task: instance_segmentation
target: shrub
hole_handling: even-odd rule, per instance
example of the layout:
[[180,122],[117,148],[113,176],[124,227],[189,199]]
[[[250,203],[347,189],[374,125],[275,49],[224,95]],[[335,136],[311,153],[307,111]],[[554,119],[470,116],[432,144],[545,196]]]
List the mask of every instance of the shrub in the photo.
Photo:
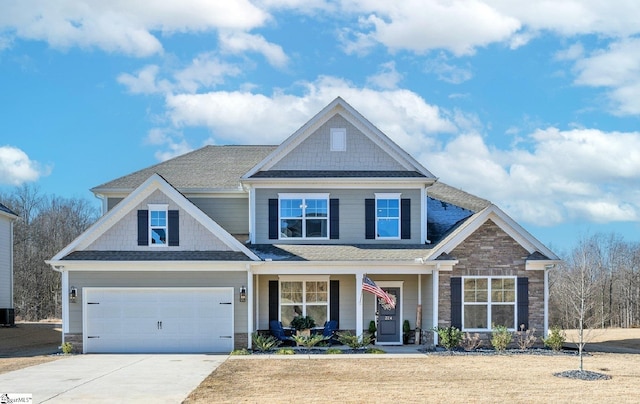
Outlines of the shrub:
[[472,351],[478,349],[482,345],[482,341],[479,333],[474,333],[473,335],[468,332],[466,332],[460,344],[465,351]]
[[310,336],[296,335],[291,338],[296,342],[298,346],[302,346],[308,349],[308,350],[312,348],[319,343],[327,339],[323,335],[319,334]]
[[463,337],[462,331],[457,328],[453,326],[447,327],[435,327],[433,330],[438,334],[439,340],[439,344],[449,351],[450,351],[459,346],[462,341]]
[[524,350],[531,348],[534,344],[536,342],[537,338],[535,335],[536,328],[529,329],[525,331],[525,324],[520,324],[520,330],[515,332],[516,336],[516,342],[518,345],[519,349]]
[[328,354],[341,354],[344,352],[341,349],[337,348],[328,348],[325,353]]
[[493,347],[496,351],[500,352],[504,351],[512,340],[513,336],[511,332],[505,326],[499,325],[494,327],[491,334],[491,343]]
[[338,337],[338,341],[342,344],[349,346],[352,349],[361,349],[367,347],[371,342],[371,336],[365,332],[361,337],[351,334],[353,333],[346,331],[344,332],[337,332]]
[[61,346],[60,348],[64,354],[69,354],[73,353],[73,345],[69,342],[64,342]]
[[295,353],[294,349],[290,348],[281,348],[276,351],[277,356],[278,355],[294,355]]
[[367,348],[365,352],[369,354],[384,354],[387,353],[383,350],[379,348]]
[[543,338],[543,342],[545,346],[550,348],[554,351],[559,351],[562,349],[563,345],[566,340],[566,335],[564,331],[558,326],[553,326],[550,330],[547,338]]
[[238,349],[231,352],[230,355],[248,355],[252,354],[245,348],[241,348],[243,349]]
[[266,336],[258,333],[253,333],[252,336],[253,348],[261,352],[267,352],[272,350],[279,346],[281,342],[275,337],[270,335]]
[[371,320],[369,324],[368,330],[369,334],[374,335],[377,330],[376,326],[375,321]]

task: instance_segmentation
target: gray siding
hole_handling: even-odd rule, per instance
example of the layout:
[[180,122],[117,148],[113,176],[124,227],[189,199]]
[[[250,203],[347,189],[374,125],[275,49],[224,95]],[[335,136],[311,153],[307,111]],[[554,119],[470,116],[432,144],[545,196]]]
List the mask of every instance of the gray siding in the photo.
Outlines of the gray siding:
[[[394,170],[407,171],[398,162],[340,115],[336,114],[276,164],[271,168],[275,170]],[[346,128],[346,151],[331,151],[330,146],[330,128]]]
[[69,303],[69,333],[82,333],[82,288],[87,287],[234,287],[234,329],[236,333],[246,332],[248,323],[247,318],[247,303],[239,303],[239,288],[247,283],[247,277],[246,272],[239,271],[235,272],[173,272],[169,271],[163,272],[143,271],[137,272],[103,271],[77,272],[69,273],[69,284],[78,288],[79,297],[75,303]]
[[[417,189],[402,189],[398,190],[380,189],[371,190],[367,189],[358,189],[354,190],[346,189],[256,189],[256,235],[255,239],[257,244],[300,243],[302,240],[269,240],[268,235],[268,199],[278,199],[278,193],[329,193],[331,198],[339,198],[340,220],[340,238],[333,240],[323,240],[318,242],[337,244],[388,243],[420,244],[421,226],[420,214],[421,190]],[[401,193],[401,198],[411,198],[411,239],[387,241],[371,240],[365,239],[365,217],[364,206],[366,198],[375,198],[375,193]]]
[[12,264],[11,260],[12,242],[12,228],[11,221],[0,215],[0,308],[13,308],[12,275]]
[[122,219],[107,230],[86,249],[91,250],[108,251],[119,250],[126,251],[157,250],[157,247],[143,246],[137,246],[137,209],[148,209],[147,204],[169,204],[169,210],[180,209],[180,245],[176,247],[168,247],[174,250],[228,251],[231,249],[192,217],[179,207],[161,191],[155,191],[145,200],[125,215]]
[[243,198],[189,198],[190,201],[227,231],[232,234],[249,234],[249,208],[248,197]]

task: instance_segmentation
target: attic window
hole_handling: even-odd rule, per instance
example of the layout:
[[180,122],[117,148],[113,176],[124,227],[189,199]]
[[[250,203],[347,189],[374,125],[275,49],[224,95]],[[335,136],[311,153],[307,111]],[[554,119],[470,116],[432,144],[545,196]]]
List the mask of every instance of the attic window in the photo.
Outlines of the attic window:
[[167,221],[167,211],[168,205],[160,204],[149,204],[149,238],[151,246],[167,246],[167,241],[168,226]]
[[346,128],[331,128],[330,133],[330,151],[346,151]]

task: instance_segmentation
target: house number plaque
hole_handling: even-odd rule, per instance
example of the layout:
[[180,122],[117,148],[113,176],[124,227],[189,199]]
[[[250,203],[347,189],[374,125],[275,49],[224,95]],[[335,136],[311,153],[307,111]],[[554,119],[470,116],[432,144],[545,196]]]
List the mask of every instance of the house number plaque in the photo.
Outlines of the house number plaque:
[[385,316],[384,320],[386,321],[390,321],[393,320],[393,316]]

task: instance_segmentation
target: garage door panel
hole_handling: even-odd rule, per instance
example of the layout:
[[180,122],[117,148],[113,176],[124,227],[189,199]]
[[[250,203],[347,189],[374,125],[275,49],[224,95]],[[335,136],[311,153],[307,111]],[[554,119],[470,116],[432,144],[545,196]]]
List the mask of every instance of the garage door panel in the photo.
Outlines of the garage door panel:
[[85,303],[90,301],[96,304],[85,304],[85,352],[230,352],[233,348],[233,304],[219,304],[232,302],[233,292],[232,288],[85,288]]

